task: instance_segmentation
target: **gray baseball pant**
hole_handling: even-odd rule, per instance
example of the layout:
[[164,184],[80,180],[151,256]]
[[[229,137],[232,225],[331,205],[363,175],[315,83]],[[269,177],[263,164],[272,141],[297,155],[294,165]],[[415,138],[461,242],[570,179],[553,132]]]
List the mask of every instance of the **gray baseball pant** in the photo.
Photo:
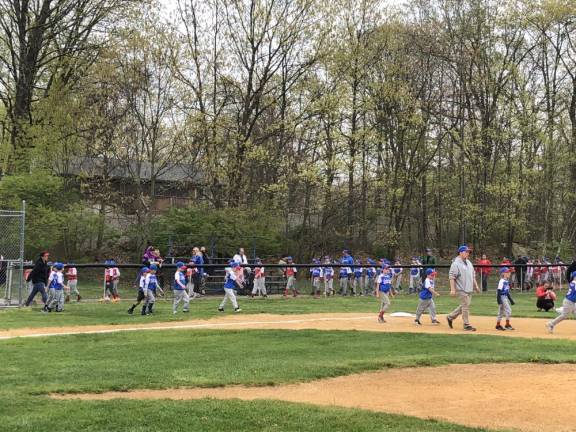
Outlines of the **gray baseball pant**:
[[64,306],[64,291],[61,289],[50,288],[48,296],[47,307],[50,309],[55,309],[58,311],[62,311]]
[[186,290],[182,289],[174,289],[173,310],[173,312],[177,312],[178,305],[182,302],[183,304],[183,311],[187,312],[189,309],[190,298]]
[[504,317],[508,320],[510,319],[512,312],[511,305],[509,300],[507,296],[500,296],[501,302],[499,305],[497,319],[499,321]]
[[381,303],[380,304],[380,312],[386,312],[390,306],[391,304],[388,293],[380,292]]
[[550,324],[553,326],[557,325],[560,322],[568,318],[572,314],[576,313],[576,303],[573,302],[567,299],[564,299],[563,303],[562,312],[559,316],[554,319]]
[[228,299],[230,300],[235,310],[238,308],[238,305],[235,293],[233,289],[229,288],[224,288],[225,295],[220,305],[220,309],[223,309]]
[[259,293],[264,296],[268,295],[267,294],[265,284],[265,277],[260,277],[262,278],[255,278],[254,281],[253,286],[252,295],[256,295]]
[[435,304],[433,298],[429,298],[431,299],[419,299],[419,302],[416,313],[416,320],[420,320],[421,315],[427,310],[429,310],[430,317],[432,321],[436,321],[436,313]]
[[341,277],[339,280],[340,290],[340,294],[343,295],[347,295],[348,291],[348,278],[346,277]]

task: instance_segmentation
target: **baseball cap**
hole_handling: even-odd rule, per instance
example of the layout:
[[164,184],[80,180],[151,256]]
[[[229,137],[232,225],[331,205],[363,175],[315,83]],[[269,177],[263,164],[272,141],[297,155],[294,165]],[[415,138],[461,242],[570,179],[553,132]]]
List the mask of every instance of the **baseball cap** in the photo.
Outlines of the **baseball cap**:
[[426,252],[432,252],[432,249],[428,247],[428,248],[425,249]]
[[511,270],[507,267],[503,267],[499,269],[500,273],[509,273],[510,271]]
[[150,269],[146,266],[145,266],[140,269],[141,273],[146,273],[150,271]]
[[289,256],[285,258],[289,261],[292,261],[293,259],[293,257],[291,256]]
[[186,267],[185,266],[187,265],[184,262],[180,261],[179,261],[175,264],[176,268]]
[[153,264],[148,268],[152,271],[154,271],[158,270],[158,266],[156,264]]
[[64,267],[63,263],[57,262],[54,265],[54,267],[58,270],[62,270]]
[[458,253],[469,252],[472,250],[466,245],[463,245],[458,248]]
[[229,265],[233,268],[235,268],[241,265],[240,264],[239,262],[234,260],[230,260],[229,263]]
[[426,271],[426,275],[435,275],[437,274],[435,270],[431,268],[428,268]]

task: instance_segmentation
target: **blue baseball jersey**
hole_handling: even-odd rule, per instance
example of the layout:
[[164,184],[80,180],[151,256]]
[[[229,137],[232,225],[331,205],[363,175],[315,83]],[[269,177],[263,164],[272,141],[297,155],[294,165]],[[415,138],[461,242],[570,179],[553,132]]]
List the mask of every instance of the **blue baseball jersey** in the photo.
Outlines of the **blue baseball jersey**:
[[366,273],[367,277],[371,279],[375,277],[376,273],[376,269],[374,267],[370,267],[366,269]]
[[566,300],[567,298],[568,300],[576,303],[576,282],[571,282],[570,284],[569,282],[569,287],[568,292],[566,296]]
[[185,273],[181,271],[177,271],[175,274],[174,281],[174,289],[177,290],[183,290],[186,288],[187,280],[186,275]]
[[345,267],[340,267],[339,274],[340,278],[347,278],[349,273],[349,269]]
[[425,278],[424,284],[420,291],[419,296],[420,299],[425,300],[431,299],[433,296],[431,289],[434,289],[435,283],[436,282],[432,279],[427,278],[426,280]]
[[154,293],[158,285],[156,274],[148,273],[145,278],[144,283],[144,288],[151,290],[152,290]]
[[233,289],[237,287],[236,283],[237,277],[232,268],[227,268],[225,269],[226,273],[224,285],[224,288],[229,289]]
[[317,278],[322,276],[322,269],[319,267],[315,267],[311,269],[311,273],[312,277]]
[[64,277],[62,273],[53,271],[50,273],[49,280],[49,288],[55,289],[58,290],[62,290],[63,288]]
[[388,293],[391,289],[391,287],[392,277],[390,273],[381,273],[378,277],[377,284],[378,282],[379,291],[386,293]]
[[328,280],[333,279],[334,275],[334,269],[331,267],[324,267],[323,270],[324,277]]
[[500,279],[497,290],[498,290],[498,294],[502,296],[507,296],[509,293],[510,288],[509,287],[510,285],[508,280],[501,278],[503,279]]
[[354,270],[354,274],[356,278],[361,278],[363,273],[363,268],[361,267],[355,267]]
[[419,269],[419,268],[412,267],[410,270],[410,275],[414,277],[419,275],[420,270]]

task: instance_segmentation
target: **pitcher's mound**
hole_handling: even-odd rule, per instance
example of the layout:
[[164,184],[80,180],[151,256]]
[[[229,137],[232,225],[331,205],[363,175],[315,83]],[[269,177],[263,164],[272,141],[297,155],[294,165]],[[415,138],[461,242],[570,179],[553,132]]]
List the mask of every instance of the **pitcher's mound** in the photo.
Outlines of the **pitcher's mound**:
[[432,418],[470,426],[540,432],[575,431],[576,427],[573,406],[576,396],[576,365],[508,364],[480,364],[476,365],[452,365],[428,368],[414,368],[394,369],[315,381],[306,383],[264,387],[233,386],[220,388],[205,388],[133,391],[92,394],[51,395],[59,399],[105,400],[118,398],[141,399],[167,399],[180,400],[206,398],[255,400],[253,399],[273,399],[286,401],[355,408],[402,414],[423,418]]

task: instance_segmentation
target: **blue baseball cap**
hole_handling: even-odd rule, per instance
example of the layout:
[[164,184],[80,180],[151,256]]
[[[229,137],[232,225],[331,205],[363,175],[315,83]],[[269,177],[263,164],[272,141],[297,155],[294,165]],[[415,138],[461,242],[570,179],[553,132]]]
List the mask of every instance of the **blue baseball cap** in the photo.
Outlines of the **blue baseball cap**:
[[178,268],[185,266],[184,262],[180,261],[179,261],[174,265]]
[[62,270],[64,267],[63,263],[57,262],[54,264],[54,268],[56,268],[58,270]]
[[374,260],[369,258],[367,261],[370,265],[374,265],[376,264]]
[[150,271],[150,269],[146,266],[145,266],[140,269],[141,273],[146,273]]
[[239,262],[234,260],[230,260],[229,263],[229,265],[233,268],[239,267],[240,265],[240,263]]
[[509,273],[510,271],[511,270],[507,267],[503,267],[499,269],[500,273]]
[[285,258],[289,261],[292,261],[293,260],[292,256],[289,256]]
[[148,268],[152,271],[154,271],[158,270],[158,266],[156,264],[153,264]]
[[426,269],[426,275],[435,275],[436,273],[435,269],[431,268],[427,268],[429,269]]
[[472,250],[466,245],[463,245],[458,248],[458,253],[469,252]]

